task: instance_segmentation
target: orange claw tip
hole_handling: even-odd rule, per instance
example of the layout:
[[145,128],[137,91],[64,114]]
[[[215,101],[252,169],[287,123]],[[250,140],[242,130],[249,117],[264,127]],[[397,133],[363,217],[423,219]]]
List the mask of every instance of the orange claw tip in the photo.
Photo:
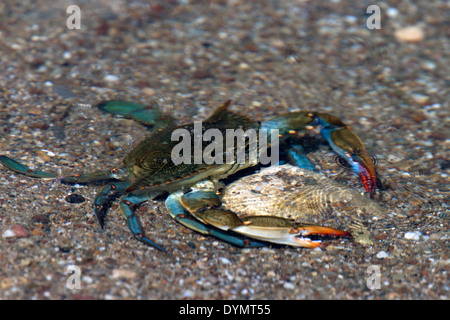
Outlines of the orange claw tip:
[[308,238],[296,237],[295,241],[299,244],[299,246],[307,248],[315,248],[319,247],[322,243],[321,241],[314,241]]
[[299,229],[303,231],[301,236],[316,235],[325,236],[346,237],[352,237],[350,233],[342,230],[327,227],[312,225],[310,225]]

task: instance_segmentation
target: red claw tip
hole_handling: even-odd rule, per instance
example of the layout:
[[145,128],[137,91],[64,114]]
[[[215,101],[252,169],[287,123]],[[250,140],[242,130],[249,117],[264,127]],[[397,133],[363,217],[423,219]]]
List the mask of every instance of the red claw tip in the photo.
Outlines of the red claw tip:
[[363,184],[366,191],[370,193],[372,193],[375,191],[376,187],[376,178],[375,173],[371,174],[370,173],[367,169],[365,169],[360,172],[360,178]]

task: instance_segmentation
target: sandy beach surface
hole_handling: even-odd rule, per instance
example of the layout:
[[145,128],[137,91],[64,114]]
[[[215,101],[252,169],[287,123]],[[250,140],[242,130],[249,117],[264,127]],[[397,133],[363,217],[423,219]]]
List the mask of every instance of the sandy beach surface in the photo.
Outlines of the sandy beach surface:
[[[137,210],[148,237],[168,250],[166,254],[137,242],[130,233],[115,201],[108,213],[105,229],[101,232],[92,213],[92,203],[99,186],[66,186],[57,181],[31,179],[0,167],[0,299],[258,299],[283,300],[310,299],[438,299],[449,299],[449,223],[448,208],[450,155],[449,149],[450,53],[449,4],[445,1],[386,1],[379,4],[380,13],[379,28],[371,29],[374,18],[367,1],[249,1],[237,0],[105,1],[76,1],[81,13],[80,29],[70,29],[73,11],[65,12],[71,1],[5,1],[0,4],[0,152],[33,168],[57,172],[61,176],[118,167],[124,157],[149,131],[135,122],[105,114],[92,106],[103,100],[120,99],[144,103],[158,102],[164,112],[176,116],[179,124],[207,118],[218,105],[231,98],[231,109],[258,121],[291,110],[316,110],[335,114],[354,129],[377,162],[377,170],[385,190],[379,190],[374,200],[387,211],[382,229],[369,222],[366,226],[375,240],[370,245],[344,239],[328,240],[321,249],[306,249],[278,246],[242,249],[192,231],[170,219],[162,197],[143,204]],[[324,146],[312,156],[324,175],[360,192],[364,190],[356,174],[338,165],[328,147]]]

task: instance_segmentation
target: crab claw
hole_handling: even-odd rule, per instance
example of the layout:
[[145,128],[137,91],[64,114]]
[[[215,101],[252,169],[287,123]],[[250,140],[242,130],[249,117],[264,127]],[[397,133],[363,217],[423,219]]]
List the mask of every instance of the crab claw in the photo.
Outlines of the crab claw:
[[366,191],[371,193],[375,191],[376,187],[376,176],[375,167],[372,160],[359,137],[346,125],[336,117],[325,113],[315,113],[316,116],[321,127],[321,132],[334,151],[348,162],[354,172],[359,175]]
[[333,237],[351,237],[351,234],[345,231],[311,224],[300,224],[288,219],[271,216],[250,216],[243,219],[243,224],[230,230],[250,237],[254,239],[293,246],[311,248],[319,247],[322,243],[321,238],[332,236]]
[[338,237],[351,237],[351,234],[345,231],[332,228],[315,225],[305,224],[291,230],[290,232],[295,235],[295,241],[299,243],[302,247],[313,248],[320,246],[322,242],[319,240],[312,240],[307,236],[320,237],[325,237],[329,236]]
[[365,151],[365,154],[352,154],[352,158],[356,164],[357,168],[356,170],[354,169],[355,172],[359,172],[360,178],[367,192],[372,193],[374,192],[377,186],[377,181],[375,169],[373,162],[370,156]]
[[347,161],[355,174],[358,174],[367,192],[371,193],[375,191],[376,187],[376,176],[375,167],[371,158],[365,149],[360,139],[348,128],[344,127],[345,128],[334,129],[330,134],[331,138],[331,142],[330,144],[334,151]]

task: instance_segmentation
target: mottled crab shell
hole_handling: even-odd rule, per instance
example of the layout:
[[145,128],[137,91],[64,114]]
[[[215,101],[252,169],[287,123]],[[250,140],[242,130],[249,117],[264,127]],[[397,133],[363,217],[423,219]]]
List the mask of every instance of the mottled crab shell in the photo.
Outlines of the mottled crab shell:
[[376,222],[386,218],[386,212],[384,208],[357,190],[352,189],[333,180],[320,173],[286,164],[288,165],[268,167],[253,175],[247,176],[229,185],[224,189],[222,199],[223,205],[228,209],[238,213],[242,216],[261,215],[269,215],[293,219],[299,222],[316,224],[343,230],[347,230],[351,232],[356,242],[363,244],[371,244],[373,241],[369,231]]
[[[160,131],[144,140],[125,157],[124,163],[134,178],[133,183],[126,191],[129,192],[139,188],[145,188],[149,190],[173,192],[182,189],[187,189],[197,182],[207,178],[216,179],[222,179],[235,172],[251,165],[247,164],[231,165],[225,162],[221,165],[215,164],[207,164],[203,162],[196,164],[193,153],[191,164],[186,164],[182,163],[177,165],[171,160],[171,150],[180,142],[171,140],[172,134],[175,129],[185,129],[189,132],[191,136],[194,136],[194,124],[187,124],[175,127],[172,126]],[[228,101],[215,111],[211,117],[202,122],[202,127],[203,133],[210,128],[219,129],[223,134],[227,129],[236,128],[240,128],[244,130],[251,128],[257,129],[259,125],[248,118],[228,111],[227,108],[231,101]],[[203,141],[202,150],[206,147],[207,142]],[[222,145],[226,145],[225,139]]]

